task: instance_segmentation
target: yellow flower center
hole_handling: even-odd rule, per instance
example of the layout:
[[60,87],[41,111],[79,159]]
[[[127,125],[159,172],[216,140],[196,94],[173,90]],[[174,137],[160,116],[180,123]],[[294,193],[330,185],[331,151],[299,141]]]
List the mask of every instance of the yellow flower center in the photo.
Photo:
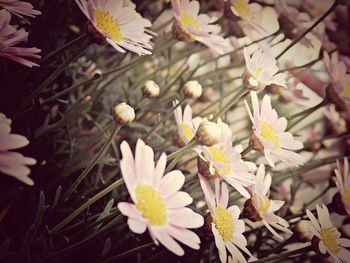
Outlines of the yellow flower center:
[[260,67],[256,69],[253,75],[254,78],[257,79],[261,73],[263,69],[263,68]]
[[223,238],[224,242],[227,242],[232,240],[234,232],[234,223],[231,214],[228,210],[218,206],[215,208],[215,212],[216,216],[213,218],[213,222],[221,237]]
[[264,121],[260,121],[261,130],[260,135],[262,136],[264,140],[268,140],[274,143],[274,144],[277,148],[281,148],[280,147],[279,139],[274,129],[271,125]]
[[250,10],[249,6],[248,1],[244,0],[236,0],[234,1],[233,2],[233,6],[237,11],[241,17],[248,18],[250,17]]
[[194,135],[194,134],[191,128],[188,124],[184,123],[181,124],[181,125],[183,132],[183,133],[189,141],[193,139]]
[[342,196],[343,200],[349,205],[350,205],[350,187],[344,187],[343,193]]
[[117,42],[121,42],[123,40],[123,36],[122,34],[120,25],[116,19],[108,12],[98,8],[94,10],[94,14],[96,19],[96,27],[101,31],[108,34],[113,40]]
[[187,27],[190,26],[196,30],[200,30],[200,29],[199,25],[193,17],[188,14],[184,12],[183,11],[180,15],[181,22],[183,26],[184,29],[186,30]]
[[211,153],[213,160],[214,161],[222,164],[225,165],[225,168],[219,168],[215,167],[215,168],[219,174],[223,174],[226,175],[230,173],[232,169],[231,168],[230,162],[228,157],[226,153],[221,148],[214,146],[213,146],[209,148],[209,152]]
[[343,87],[342,95],[350,97],[350,83],[346,82],[344,79],[339,81],[341,82],[341,83]]
[[136,189],[136,197],[137,201],[136,206],[139,211],[142,212],[144,218],[148,220],[151,225],[165,225],[167,217],[167,212],[165,203],[163,199],[157,191],[153,187],[146,185],[138,185]]
[[256,209],[260,212],[268,212],[269,206],[270,208],[270,203],[271,201],[266,196],[262,196],[259,195],[254,198],[257,198],[258,204],[258,208]]
[[335,228],[331,227],[332,228],[322,228],[320,232],[320,234],[322,238],[322,240],[325,245],[330,252],[336,255],[340,250],[339,245],[338,247],[337,237],[336,235],[337,231]]

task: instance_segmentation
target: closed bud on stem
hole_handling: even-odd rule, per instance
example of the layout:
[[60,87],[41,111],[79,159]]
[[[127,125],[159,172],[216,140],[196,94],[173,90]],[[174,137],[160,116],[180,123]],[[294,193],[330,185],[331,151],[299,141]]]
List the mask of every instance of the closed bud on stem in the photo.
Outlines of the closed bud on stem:
[[152,80],[147,80],[149,81],[146,81],[142,89],[143,95],[145,97],[150,98],[154,98],[158,96],[160,92],[160,89],[158,85]]
[[133,108],[126,103],[124,102],[114,107],[113,111],[113,115],[114,119],[118,124],[123,125],[127,125],[131,123],[135,118],[135,112]]
[[304,220],[300,220],[295,226],[293,230],[293,232],[295,236],[298,240],[299,241],[304,243],[309,241],[311,240],[313,236],[312,232],[310,232],[310,221]]
[[203,121],[199,126],[196,135],[199,143],[206,146],[210,147],[218,143],[221,138],[222,134],[221,127],[217,124],[213,122],[209,121]]
[[185,96],[189,99],[195,99],[199,98],[202,94],[202,86],[197,82],[199,81],[189,81],[185,83],[183,87],[183,92]]

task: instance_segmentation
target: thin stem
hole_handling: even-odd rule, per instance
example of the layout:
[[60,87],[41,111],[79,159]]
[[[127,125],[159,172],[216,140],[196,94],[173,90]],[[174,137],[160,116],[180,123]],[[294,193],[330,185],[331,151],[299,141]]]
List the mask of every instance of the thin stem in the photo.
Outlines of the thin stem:
[[288,120],[289,121],[290,121],[296,118],[296,117],[308,115],[312,113],[318,109],[328,104],[327,100],[325,99],[321,101],[321,102],[314,106],[298,113],[294,114],[286,119]]
[[283,262],[280,260],[288,258],[292,256],[307,252],[311,251],[312,248],[310,244],[309,246],[304,247],[291,251],[286,252],[275,256],[270,256],[272,257],[264,258],[253,262],[257,263],[270,262],[276,262],[278,259],[278,262]]
[[39,96],[42,91],[55,81],[60,74],[67,68],[69,64],[78,58],[85,49],[89,47],[91,43],[89,39],[85,39],[85,40],[75,52],[60,66],[35,90],[27,97],[23,103],[18,106],[15,112],[18,114],[22,111],[35,99]]
[[198,145],[198,141],[194,137],[188,144],[176,151],[169,155],[168,155],[167,159],[168,161],[173,159],[188,152],[194,147],[197,145]]
[[331,189],[331,187],[329,184],[323,191],[307,203],[304,204],[303,207],[306,208],[311,204],[320,198],[325,194]]
[[166,121],[177,108],[182,106],[186,101],[186,98],[184,98],[174,106],[160,121],[155,125],[153,127],[146,135],[144,140],[147,140],[150,135],[158,128],[160,124]]
[[242,157],[249,153],[252,149],[252,146],[250,145],[248,145],[246,149],[245,148],[241,154]]
[[338,4],[337,1],[334,1],[333,5],[318,19],[306,30],[298,37],[293,40],[276,58],[277,60],[283,55],[292,47],[297,43],[305,36],[310,32],[321,22],[331,13],[332,13]]
[[124,180],[125,179],[121,178],[116,181],[104,189],[87,201],[77,209],[71,213],[71,214],[58,224],[49,231],[51,232],[57,232],[60,230],[74,219],[81,213],[94,203],[115,189],[119,186],[124,183]]
[[71,186],[64,195],[63,200],[66,201],[69,197],[75,190],[77,187],[92,169],[106,152],[109,147],[110,146],[121,127],[119,124],[115,124],[115,125],[111,134],[109,138],[104,144],[101,148],[100,150],[94,158],[83,171],[79,176],[77,179]]

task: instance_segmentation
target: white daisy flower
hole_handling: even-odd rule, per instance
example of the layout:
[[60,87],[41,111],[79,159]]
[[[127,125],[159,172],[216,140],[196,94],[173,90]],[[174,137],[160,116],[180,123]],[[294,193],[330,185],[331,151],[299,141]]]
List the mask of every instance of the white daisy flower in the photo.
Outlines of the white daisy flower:
[[[244,221],[239,219],[240,211],[239,206],[232,206],[228,207],[229,195],[227,186],[223,181],[220,186],[219,178],[215,180],[215,196],[207,181],[203,176],[199,175],[201,184],[212,220],[211,227],[219,253],[220,261],[225,262],[235,259],[239,262],[247,262],[241,251],[245,252],[250,258],[255,259],[246,247],[247,245],[247,241],[243,234],[245,230],[245,226]],[[228,259],[226,249],[228,250],[232,257]]]
[[336,175],[336,184],[338,188],[340,196],[341,196],[341,200],[344,206],[346,212],[350,215],[350,178],[349,163],[347,158],[344,158],[344,165],[342,170],[339,162],[337,160],[337,169],[334,170]]
[[277,73],[279,70],[276,59],[260,49],[256,49],[251,57],[248,53],[247,49],[245,47],[243,51],[245,60],[246,67],[244,72],[242,76],[244,83],[245,87],[250,90],[257,90],[262,89],[269,85],[274,84],[287,88],[286,83],[286,78],[285,74],[281,73]]
[[319,239],[318,250],[323,254],[329,253],[329,254],[334,260],[334,262],[341,263],[346,262],[350,262],[350,254],[349,250],[350,244],[350,240],[345,238],[341,238],[341,234],[333,225],[330,219],[329,211],[325,205],[320,206],[316,205],[318,220],[315,217],[309,210],[305,210],[311,222],[310,226],[310,230],[313,234],[313,235]]
[[248,113],[253,125],[253,134],[261,145],[262,150],[269,164],[273,167],[276,160],[280,160],[285,163],[291,165],[302,165],[304,162],[304,158],[299,154],[292,151],[293,150],[297,150],[303,148],[303,144],[300,142],[294,139],[292,134],[285,131],[287,127],[287,120],[283,117],[278,117],[277,112],[272,108],[270,96],[266,95],[264,97],[261,105],[259,105],[257,93],[252,90],[251,95],[253,110],[253,114],[252,114],[246,101],[245,102]]
[[135,233],[142,234],[148,229],[151,237],[157,246],[160,243],[178,256],[184,255],[184,251],[176,240],[194,249],[199,249],[200,239],[196,234],[188,229],[197,228],[201,227],[205,221],[201,215],[194,212],[186,206],[191,204],[193,200],[190,195],[179,190],[184,185],[185,178],[181,171],[174,170],[164,175],[167,157],[165,153],[162,154],[156,166],[154,163],[154,154],[152,149],[141,140],[138,140],[135,152],[135,159],[128,144],[125,140],[121,145],[121,150],[123,158],[120,162],[121,169],[125,183],[133,203],[123,202],[118,203],[118,207],[122,214],[128,217],[128,223],[130,230]]

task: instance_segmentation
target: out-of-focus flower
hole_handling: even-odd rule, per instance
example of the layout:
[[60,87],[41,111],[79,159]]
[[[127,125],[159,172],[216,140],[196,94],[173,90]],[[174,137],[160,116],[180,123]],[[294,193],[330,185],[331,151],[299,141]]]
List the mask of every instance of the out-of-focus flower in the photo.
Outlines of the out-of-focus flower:
[[175,35],[179,40],[184,41],[197,41],[202,43],[212,49],[217,53],[222,54],[225,43],[224,39],[220,36],[216,34],[220,31],[220,27],[217,25],[210,25],[210,17],[205,14],[198,15],[200,6],[198,1],[180,0],[171,0],[174,14],[176,20],[173,25],[173,31]]
[[36,164],[36,160],[32,158],[26,157],[19,153],[10,151],[16,149],[21,148],[29,144],[29,142],[24,136],[16,134],[11,134],[11,125],[12,121],[5,116],[4,114],[0,113],[0,172],[7,174],[14,177],[19,180],[26,184],[30,185],[34,185],[33,180],[28,177],[30,170],[26,165],[32,165]]
[[152,80],[147,80],[149,81],[146,81],[142,89],[143,95],[146,97],[150,98],[154,98],[158,96],[160,92],[160,89],[156,82]]
[[204,193],[206,201],[211,217],[211,229],[215,239],[215,244],[218,249],[221,262],[227,263],[227,249],[235,260],[238,262],[247,262],[240,250],[244,252],[253,259],[255,259],[246,247],[247,245],[247,241],[243,234],[245,230],[245,226],[244,221],[239,219],[240,211],[239,206],[232,206],[228,207],[229,195],[227,186],[223,181],[220,186],[219,178],[215,180],[215,196],[208,182],[203,176],[199,175],[200,179],[200,183]]
[[164,175],[167,157],[165,153],[162,154],[156,166],[153,159],[154,155],[153,150],[141,140],[138,140],[136,147],[134,158],[128,143],[124,141],[121,145],[121,150],[123,158],[120,162],[121,169],[125,183],[133,203],[121,202],[117,205],[123,215],[128,217],[128,224],[131,231],[140,234],[144,233],[147,228],[151,237],[157,246],[160,243],[177,255],[183,255],[184,251],[181,247],[174,239],[194,249],[199,249],[200,239],[196,234],[188,229],[201,227],[204,221],[202,216],[194,212],[186,206],[191,204],[193,200],[188,194],[179,190],[184,184],[185,178],[181,171],[174,170]]
[[312,236],[312,232],[310,230],[310,221],[304,220],[300,220],[295,226],[293,231],[295,236],[296,236],[298,241],[305,242],[307,242],[311,240],[313,235]]
[[121,125],[126,125],[131,123],[135,118],[135,112],[133,108],[124,102],[116,106],[113,110],[113,116],[116,122]]
[[222,136],[222,133],[221,126],[211,121],[205,120],[203,120],[198,127],[196,134],[196,136],[200,144],[206,146],[210,147],[214,145],[219,142]]
[[186,97],[190,99],[195,99],[199,98],[202,94],[202,87],[199,83],[198,81],[189,81],[185,83],[183,87],[183,92]]
[[276,160],[280,160],[285,163],[291,165],[302,165],[304,162],[304,158],[299,154],[290,150],[297,150],[303,148],[303,144],[300,142],[294,139],[292,134],[288,132],[285,132],[287,126],[287,122],[286,118],[282,117],[279,118],[276,111],[272,108],[270,96],[265,95],[260,106],[256,92],[252,91],[251,96],[253,108],[253,114],[252,114],[246,101],[245,102],[249,116],[253,125],[253,130],[251,138],[251,143],[254,149],[263,152],[269,164],[273,167]]
[[337,161],[337,167],[334,171],[336,175],[336,184],[338,188],[341,199],[340,199],[344,209],[349,216],[350,214],[350,176],[349,163],[347,158],[344,158],[344,165],[342,170],[339,161]]
[[1,0],[0,3],[0,7],[1,7],[7,10],[17,16],[22,18],[23,16],[36,17],[34,16],[39,15],[42,13],[39,11],[34,9],[33,5],[31,3],[22,1],[14,0]]
[[244,72],[242,76],[245,88],[252,90],[257,90],[265,88],[268,85],[275,84],[281,86],[286,87],[285,75],[281,73],[276,74],[279,71],[276,59],[260,49],[256,49],[251,58],[246,48],[244,48],[244,55],[246,67]]
[[249,172],[249,166],[243,162],[238,148],[242,148],[240,146],[232,147],[232,133],[228,125],[224,123],[219,119],[218,124],[221,128],[222,132],[222,136],[219,142],[211,147],[200,146],[201,153],[199,157],[206,163],[209,171],[211,175],[218,175],[226,181],[233,187],[241,194],[248,199],[250,196],[249,192],[244,188],[252,185],[255,181],[255,175]]
[[347,129],[345,120],[342,118],[341,114],[337,111],[336,110],[334,104],[330,104],[324,111],[324,114],[327,118],[329,122],[331,128],[333,132],[341,134],[339,133],[341,133],[345,132]]
[[[186,105],[184,109],[184,112],[182,114],[182,110],[181,106],[177,107],[174,113],[175,117],[176,125],[177,125],[178,141],[180,146],[184,146],[185,145],[194,138],[195,135],[199,125],[202,121],[202,118],[198,117],[196,117],[192,119],[192,110],[190,106]],[[178,104],[178,100],[173,102],[174,107]]]
[[316,205],[318,220],[315,217],[309,210],[306,210],[307,216],[309,217],[311,224],[310,230],[318,242],[318,246],[316,248],[321,254],[325,254],[328,252],[335,262],[349,262],[350,256],[350,252],[346,249],[350,247],[350,240],[345,238],[341,238],[341,234],[333,225],[330,219],[329,211],[325,205],[320,206]]
[[265,174],[265,167],[263,164],[259,166],[256,177],[256,184],[252,186],[251,191],[252,198],[247,200],[244,207],[244,215],[251,220],[255,222],[260,221],[264,224],[271,233],[280,239],[283,239],[273,228],[280,230],[286,233],[293,233],[288,229],[289,225],[288,222],[282,218],[273,213],[277,211],[284,205],[284,201],[274,200],[269,200],[269,195],[271,183],[271,178],[270,174]]
[[334,52],[330,58],[327,52],[324,52],[324,59],[325,65],[331,79],[332,85],[328,86],[326,92],[329,100],[335,104],[339,109],[346,111],[350,110],[350,74],[347,73],[346,66],[343,62],[339,61],[338,53]]
[[28,67],[39,66],[38,64],[30,61],[26,58],[36,58],[40,60],[41,56],[37,54],[42,51],[37,48],[14,47],[19,43],[27,41],[28,33],[23,29],[17,30],[14,26],[10,25],[11,18],[11,14],[4,9],[0,11],[0,56],[14,61],[18,63]]
[[83,0],[75,0],[81,10],[90,21],[88,29],[90,33],[97,35],[94,39],[99,43],[104,43],[106,42],[113,46],[119,52],[125,53],[125,50],[129,50],[138,54],[139,55],[152,54],[149,50],[153,48],[150,41],[152,37],[147,30],[146,27],[151,27],[151,22],[148,20],[141,17],[141,15],[136,12],[135,7],[136,6],[129,1],[117,0],[108,0],[104,1],[98,0],[93,1]]

